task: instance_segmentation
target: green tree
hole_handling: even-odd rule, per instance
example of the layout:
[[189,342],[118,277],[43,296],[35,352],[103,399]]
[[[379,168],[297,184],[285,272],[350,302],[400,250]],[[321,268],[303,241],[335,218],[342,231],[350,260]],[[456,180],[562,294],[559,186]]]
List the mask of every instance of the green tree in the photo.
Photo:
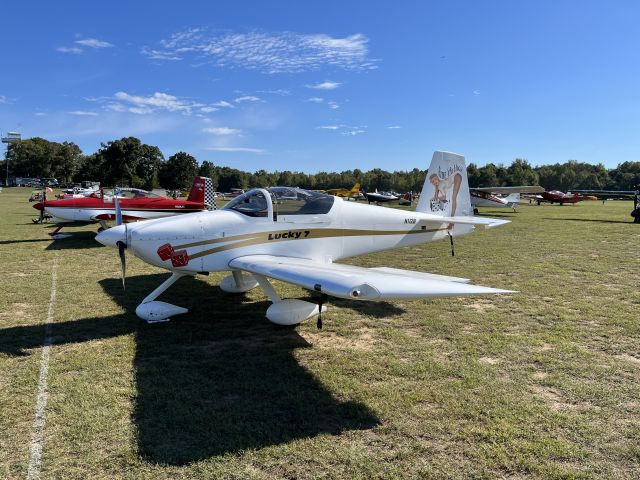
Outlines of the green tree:
[[10,174],[17,177],[30,177],[34,178],[45,177],[54,177],[63,181],[70,181],[73,176],[78,169],[82,160],[82,152],[76,144],[69,142],[60,143],[52,142],[40,137],[33,137],[8,146],[6,157],[9,161]]
[[192,156],[184,152],[178,152],[170,157],[161,166],[159,170],[158,176],[160,184],[163,188],[171,190],[183,189],[188,189],[193,183],[194,178],[198,171],[198,165],[196,159]]
[[507,185],[513,186],[530,185],[537,185],[539,180],[537,173],[534,170],[526,159],[515,159],[513,163],[507,168],[506,177]]
[[134,137],[128,137],[102,144],[97,154],[102,165],[102,181],[111,186],[125,185],[150,189],[158,186],[158,173],[164,158],[158,147],[142,144],[140,140]]

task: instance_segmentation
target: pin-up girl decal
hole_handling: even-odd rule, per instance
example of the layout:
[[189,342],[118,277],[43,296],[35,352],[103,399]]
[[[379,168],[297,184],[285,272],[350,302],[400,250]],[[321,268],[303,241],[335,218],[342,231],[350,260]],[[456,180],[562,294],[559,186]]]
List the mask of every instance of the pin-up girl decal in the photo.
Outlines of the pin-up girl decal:
[[[435,189],[433,197],[431,199],[431,211],[445,211],[448,203],[450,203],[450,209],[449,216],[455,216],[457,205],[457,197],[462,181],[462,176],[459,172],[445,179],[440,178],[437,174],[433,174],[428,178]],[[448,197],[448,193],[452,189],[450,197]]]

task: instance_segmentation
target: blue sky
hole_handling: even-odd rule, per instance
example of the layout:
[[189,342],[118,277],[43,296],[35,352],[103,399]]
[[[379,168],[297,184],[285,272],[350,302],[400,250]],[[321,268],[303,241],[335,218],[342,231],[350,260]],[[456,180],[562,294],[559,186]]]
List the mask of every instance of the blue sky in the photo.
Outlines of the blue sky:
[[308,171],[383,168],[388,170],[426,168],[435,148],[464,153],[470,163],[510,163],[517,156],[537,165],[574,159],[613,167],[621,161],[639,161],[640,131],[640,4],[636,2],[393,1],[342,1],[130,2],[16,2],[4,6],[0,42],[4,56],[0,79],[0,131],[20,130],[24,137],[38,136],[57,141],[75,141],[87,154],[96,151],[103,142],[131,135],[161,148],[166,157],[180,150],[216,164],[252,171],[259,169]]

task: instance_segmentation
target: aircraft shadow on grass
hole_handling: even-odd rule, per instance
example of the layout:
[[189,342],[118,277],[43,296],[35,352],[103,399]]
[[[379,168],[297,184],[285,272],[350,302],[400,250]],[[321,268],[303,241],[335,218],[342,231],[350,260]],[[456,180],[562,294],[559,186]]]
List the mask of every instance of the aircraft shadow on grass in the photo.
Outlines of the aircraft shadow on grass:
[[96,232],[78,231],[80,232],[73,232],[70,237],[62,238],[58,240],[51,240],[51,244],[46,247],[46,250],[63,250],[70,249],[77,250],[97,248],[104,248],[104,246],[95,240]]
[[[205,282],[191,278],[183,278],[166,293],[174,303],[191,307],[190,314],[165,324],[147,325],[133,314],[139,300],[161,282],[163,275],[147,275],[127,278],[126,296],[118,279],[108,279],[100,282],[105,292],[126,310],[127,314],[55,323],[53,327],[54,344],[71,343],[134,334],[137,346],[134,362],[137,393],[132,419],[136,426],[138,449],[141,456],[150,462],[178,466],[214,456],[260,448],[327,433],[335,435],[348,430],[369,429],[381,423],[367,406],[359,402],[339,400],[309,371],[296,360],[294,350],[311,347],[292,327],[276,327],[263,318],[267,302],[248,303],[243,296],[232,298]],[[44,330],[41,325],[0,329],[0,353],[19,355],[42,345]]]
[[16,244],[23,243],[32,243],[47,242],[51,242],[51,238],[46,238],[42,239],[24,239],[8,240],[4,240],[0,241],[0,245]]

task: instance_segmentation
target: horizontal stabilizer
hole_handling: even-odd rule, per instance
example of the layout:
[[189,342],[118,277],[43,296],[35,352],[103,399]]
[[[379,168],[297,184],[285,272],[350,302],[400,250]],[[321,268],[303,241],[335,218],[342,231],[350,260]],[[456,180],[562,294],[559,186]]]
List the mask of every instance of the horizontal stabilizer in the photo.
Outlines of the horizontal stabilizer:
[[234,259],[228,264],[232,268],[242,270],[255,274],[262,275],[293,284],[312,291],[317,291],[341,298],[365,300],[376,300],[413,297],[436,297],[512,293],[512,291],[472,285],[463,282],[467,279],[426,274],[396,269],[372,268],[372,269],[340,264],[326,264],[307,259],[265,255],[251,255]]
[[473,216],[463,216],[445,217],[437,215],[427,214],[423,214],[419,219],[430,222],[459,224],[474,225],[483,225],[487,228],[491,228],[510,223],[511,221],[492,218]]

